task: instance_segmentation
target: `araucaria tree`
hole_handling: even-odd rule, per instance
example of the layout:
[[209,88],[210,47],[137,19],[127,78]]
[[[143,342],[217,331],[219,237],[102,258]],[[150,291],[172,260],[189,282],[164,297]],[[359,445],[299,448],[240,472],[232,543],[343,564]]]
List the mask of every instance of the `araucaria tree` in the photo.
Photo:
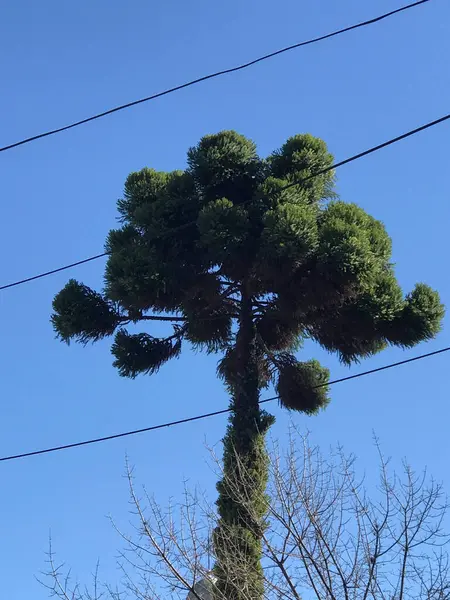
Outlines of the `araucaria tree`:
[[[184,341],[208,352],[222,353],[218,369],[231,395],[231,416],[224,442],[224,477],[218,485],[219,524],[214,537],[218,585],[227,600],[262,598],[261,542],[265,526],[267,463],[264,437],[274,418],[259,407],[260,391],[273,381],[282,406],[312,415],[328,403],[328,371],[315,359],[300,363],[294,355],[306,337],[314,340],[348,364],[378,352],[390,344],[408,348],[437,335],[444,312],[437,293],[422,283],[404,297],[391,266],[391,241],[382,224],[356,205],[336,200],[331,156],[322,140],[306,135],[294,136],[268,158],[260,158],[252,141],[230,130],[204,137],[196,147],[189,149],[187,170],[167,173],[146,168],[127,177],[123,199],[117,202],[122,227],[109,233],[106,243],[108,258],[103,292],[99,293],[72,279],[54,299],[52,322],[60,340],[86,343],[113,335],[112,354],[120,375],[126,377],[155,373],[167,360],[179,356]],[[151,325],[154,320],[167,320],[173,327],[166,338],[152,336]],[[230,480],[241,487],[251,502],[252,511],[245,508],[228,489]],[[230,552],[242,560],[242,580],[227,575]],[[140,323],[146,331],[131,335],[126,325]]]

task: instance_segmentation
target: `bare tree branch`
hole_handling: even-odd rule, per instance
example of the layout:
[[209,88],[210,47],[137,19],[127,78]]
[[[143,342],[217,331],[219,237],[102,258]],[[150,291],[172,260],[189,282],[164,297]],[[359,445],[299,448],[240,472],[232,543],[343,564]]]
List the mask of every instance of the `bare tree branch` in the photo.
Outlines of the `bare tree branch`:
[[[270,455],[270,476],[267,499],[268,522],[260,522],[255,514],[250,495],[237,482],[247,473],[236,455],[238,475],[236,481],[227,480],[227,488],[251,523],[262,529],[264,545],[262,560],[267,600],[388,600],[450,600],[450,561],[445,547],[449,539],[443,530],[443,521],[448,505],[441,486],[424,473],[417,475],[406,462],[400,474],[396,474],[375,440],[379,463],[379,486],[375,489],[367,487],[363,478],[357,477],[355,456],[347,456],[340,447],[325,456],[310,441],[308,436],[292,428],[286,450],[280,451],[279,444],[274,443]],[[202,494],[185,486],[182,499],[164,509],[143,487],[142,497],[138,496],[131,468],[126,464],[132,511],[131,532],[124,532],[112,523],[126,547],[119,552],[118,566],[120,578],[115,587],[100,584],[98,566],[94,572],[92,585],[87,589],[71,581],[70,572],[57,563],[50,543],[47,577],[44,583],[52,596],[62,600],[164,600],[170,599],[191,600],[224,600],[215,586],[211,568],[215,560],[211,539],[218,520],[215,506]],[[246,580],[241,576],[246,563],[239,546],[230,542],[227,570],[236,581]],[[221,461],[210,451],[217,476],[224,477]],[[254,590],[243,591],[248,600],[254,598]]]

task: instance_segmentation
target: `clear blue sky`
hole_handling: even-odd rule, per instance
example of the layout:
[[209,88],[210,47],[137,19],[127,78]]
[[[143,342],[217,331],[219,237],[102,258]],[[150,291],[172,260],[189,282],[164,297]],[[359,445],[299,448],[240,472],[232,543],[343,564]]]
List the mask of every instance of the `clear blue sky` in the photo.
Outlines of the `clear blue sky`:
[[[305,131],[324,138],[338,160],[442,115],[450,110],[450,5],[443,0],[437,0],[377,25],[279,57],[244,72],[212,81],[60,135],[1,154],[0,283],[4,283],[101,252],[106,232],[115,225],[115,203],[127,174],[146,165],[159,169],[184,168],[186,150],[205,134],[232,128],[254,139],[263,155],[280,146],[289,135]],[[370,17],[399,6],[401,0],[300,2],[296,0],[165,1],[79,2],[18,0],[3,3],[0,12],[0,146],[77,119],[287,45]],[[108,342],[89,347],[65,346],[55,341],[49,322],[52,298],[71,275],[94,287],[102,286],[102,260],[67,273],[1,292],[0,377],[0,456],[134,428],[226,407],[228,397],[215,377],[215,358],[186,353],[154,377],[123,381],[113,370]],[[224,432],[225,417],[99,445],[0,465],[0,570],[2,598],[44,600],[48,595],[33,578],[43,568],[48,532],[51,527],[56,550],[83,579],[100,556],[105,578],[114,579],[114,556],[118,541],[104,516],[111,512],[121,522],[127,522],[127,490],[123,476],[125,452],[136,465],[138,477],[163,500],[179,493],[184,476],[214,492],[204,441],[215,444]],[[445,303],[450,305],[448,258],[449,191],[448,186],[448,148],[450,125],[446,124],[338,170],[338,190],[344,200],[356,202],[385,223],[393,239],[398,276],[407,291],[420,279],[439,289]],[[371,432],[375,428],[388,455],[407,456],[418,469],[425,465],[450,488],[447,371],[450,354],[366,378],[334,386],[332,402],[327,412],[314,419],[293,418],[311,429],[315,439],[326,446],[339,441],[359,455],[365,468],[372,467]],[[353,372],[407,357],[400,350],[391,350],[354,368]],[[334,358],[308,346],[332,371],[334,378],[348,373]],[[411,355],[450,344],[447,327],[436,341],[411,351]],[[274,404],[278,420],[273,435],[285,436],[288,420]]]

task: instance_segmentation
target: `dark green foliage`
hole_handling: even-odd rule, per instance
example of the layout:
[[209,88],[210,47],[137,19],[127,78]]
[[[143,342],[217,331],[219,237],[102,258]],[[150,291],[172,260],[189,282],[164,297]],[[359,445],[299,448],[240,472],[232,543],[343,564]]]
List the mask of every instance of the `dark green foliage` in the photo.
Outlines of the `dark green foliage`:
[[158,172],[153,169],[145,168],[140,171],[132,173],[127,177],[124,188],[124,198],[119,200],[117,204],[118,211],[122,218],[123,222],[141,221],[137,215],[143,210],[148,213],[165,191],[166,185],[168,178],[168,174],[164,172]]
[[110,255],[107,263],[105,275],[105,295],[112,300],[120,302],[125,309],[133,308],[140,310],[147,310],[151,308],[164,310],[168,303],[176,309],[177,298],[168,292],[168,287],[172,284],[171,278],[166,277],[163,266],[159,260],[157,251],[149,248],[143,236],[130,225],[126,225],[122,230],[113,230],[109,233],[105,249]]
[[278,369],[279,374],[276,389],[279,399],[281,405],[289,410],[303,412],[309,415],[315,414],[321,409],[326,407],[329,401],[328,390],[329,370],[321,366],[319,362],[315,359],[305,362],[299,362],[292,356],[285,356],[280,359]]
[[[238,382],[240,362],[240,358],[236,348],[232,346],[226,350],[224,357],[219,362],[217,369],[218,376],[225,382],[231,393],[233,393],[233,391]],[[271,378],[271,371],[269,361],[262,351],[255,356],[255,368],[257,369],[258,381],[258,389],[263,389],[269,385]]]
[[273,209],[266,212],[263,219],[263,229],[261,237],[261,250],[262,260],[281,262],[287,262],[294,268],[304,263],[316,250],[319,242],[317,220],[318,213],[308,205],[288,203],[280,205]]
[[242,598],[261,598],[264,592],[261,562],[262,552],[261,540],[265,525],[266,503],[265,491],[268,475],[268,464],[264,437],[274,419],[259,407],[259,391],[267,382],[269,376],[267,359],[259,342],[252,314],[252,304],[246,285],[242,291],[240,326],[235,345],[228,350],[219,367],[219,374],[224,378],[232,398],[230,421],[224,441],[224,474],[217,487],[219,494],[217,505],[220,518],[218,527],[214,533],[214,543],[218,561],[216,566],[217,586],[227,600],[238,600]]
[[246,447],[242,449],[243,435],[243,421],[232,417],[224,441],[224,476],[217,486],[218,496],[217,506],[220,519],[219,525],[214,532],[213,539],[217,560],[215,574],[218,580],[217,585],[224,597],[230,600],[237,600],[241,598],[262,597],[264,593],[263,574],[261,563],[262,555],[261,537],[266,527],[267,499],[265,493],[268,477],[268,459],[265,447],[265,433],[275,419],[261,410],[256,421],[256,426],[252,427],[253,434],[245,441]]
[[440,332],[440,324],[444,315],[444,308],[440,301],[438,293],[424,284],[417,284],[412,293],[408,294],[402,308],[392,321],[390,321],[385,325],[388,330],[386,334],[393,343],[405,347],[411,347],[424,340],[432,339]]
[[120,329],[116,334],[114,342],[112,346],[112,353],[115,358],[113,365],[118,369],[120,376],[134,378],[140,374],[155,374],[163,364],[172,358],[179,356],[181,349],[181,341],[178,336],[171,340],[154,338],[147,334],[143,333],[134,335],[130,335],[127,331]]
[[243,208],[239,206],[234,206],[232,202],[226,198],[222,198],[208,203],[200,212],[197,224],[200,236],[200,243],[207,251],[208,255],[212,257],[211,266],[221,264],[225,261],[230,262],[233,257],[236,259],[247,239],[249,228],[248,212]]
[[225,131],[220,133],[203,137],[199,144],[188,151],[188,162],[189,170],[197,184],[202,197],[207,201],[225,198],[236,204],[242,203],[255,190],[257,185],[262,179],[262,163],[257,155],[255,144],[249,140],[233,131]]
[[266,349],[271,352],[291,350],[299,350],[302,344],[302,338],[303,330],[302,323],[298,322],[281,310],[273,308],[264,310],[264,313],[256,319],[256,328]]
[[194,347],[198,347],[204,349],[208,352],[217,352],[226,348],[230,343],[232,339],[232,334],[231,330],[232,320],[228,313],[217,311],[211,311],[198,313],[198,318],[189,314],[188,322],[185,329],[185,338],[192,343]]
[[69,344],[72,339],[85,344],[91,341],[94,342],[112,334],[119,322],[119,316],[111,303],[104,299],[101,295],[75,280],[71,279],[61,291],[55,297],[53,303],[54,312],[51,319],[54,329],[61,340]]
[[192,343],[194,347],[204,349],[208,352],[216,352],[226,348],[232,342],[232,316],[234,307],[230,300],[216,302],[221,292],[221,285],[217,276],[211,273],[207,273],[197,279],[196,285],[190,287],[189,293],[184,296],[183,311],[187,320],[184,330],[186,339]]
[[[179,355],[183,339],[208,352],[224,352],[218,371],[232,396],[230,426],[225,440],[224,475],[236,478],[239,488],[250,493],[251,515],[236,504],[225,478],[219,485],[220,525],[215,537],[220,587],[229,600],[244,600],[243,588],[250,583],[254,600],[262,599],[261,550],[261,529],[264,519],[264,491],[267,473],[263,436],[272,421],[258,406],[260,389],[275,381],[283,407],[312,414],[328,403],[327,387],[316,387],[328,381],[328,372],[315,361],[298,363],[291,355],[309,337],[348,364],[374,354],[391,344],[407,348],[438,334],[444,313],[438,294],[422,283],[405,297],[395,277],[391,259],[391,241],[382,223],[356,205],[335,200],[333,158],[323,141],[308,134],[294,136],[268,158],[258,157],[254,143],[231,130],[204,137],[188,154],[188,169],[166,173],[146,168],[127,177],[123,198],[117,202],[122,227],[109,233],[105,247],[109,255],[102,294],[72,280],[54,299],[52,323],[62,341],[94,342],[119,330],[111,349],[120,375],[134,378],[140,373],[155,373],[166,360]],[[241,547],[248,577],[229,590],[225,554]],[[171,320],[176,329],[161,340],[146,329],[157,318]],[[145,332],[132,336],[124,327],[140,323]],[[245,477],[238,465],[245,465]]]
[[[279,151],[274,152],[269,159],[272,175],[277,178],[289,180],[307,178],[315,173],[328,168],[333,164],[333,157],[328,151],[324,141],[309,134],[301,134],[289,138]],[[301,194],[303,199],[311,203],[334,197],[333,187],[334,183],[334,173],[331,169],[325,174],[310,179],[303,184]]]
[[170,173],[158,172],[152,169],[145,168],[138,172],[130,174],[125,183],[124,198],[118,201],[118,209],[123,223],[132,225],[140,231],[153,236],[160,236],[163,230],[177,226],[191,220],[195,220],[202,204],[198,202],[195,190],[195,182],[191,175],[182,171],[175,171]]
[[337,201],[329,204],[322,212],[319,218],[319,240],[316,266],[319,278],[326,282],[331,282],[338,293],[350,297],[362,292],[376,282],[388,265],[391,251],[391,242],[382,224],[368,215],[360,208],[355,205]]
[[405,299],[396,281],[390,264],[391,242],[382,224],[355,205],[338,201],[324,202],[333,196],[334,172],[330,171],[284,191],[286,183],[309,176],[318,170],[329,168],[333,160],[324,142],[308,134],[294,136],[266,160],[258,157],[254,143],[231,130],[205,137],[188,152],[188,170],[165,173],[146,168],[129,176],[125,184],[124,197],[117,203],[123,227],[110,232],[106,244],[109,257],[105,273],[104,293],[100,294],[72,281],[55,297],[53,324],[58,335],[65,341],[75,339],[84,343],[112,334],[119,323],[144,320],[149,312],[172,313],[187,320],[183,335],[194,344],[214,351],[233,346],[232,319],[239,317],[241,285],[248,281],[258,333],[267,353],[294,349],[305,335],[315,338],[325,349],[338,353],[346,363],[379,351],[388,344],[409,346],[434,336],[439,330],[443,309],[436,293],[421,284]]

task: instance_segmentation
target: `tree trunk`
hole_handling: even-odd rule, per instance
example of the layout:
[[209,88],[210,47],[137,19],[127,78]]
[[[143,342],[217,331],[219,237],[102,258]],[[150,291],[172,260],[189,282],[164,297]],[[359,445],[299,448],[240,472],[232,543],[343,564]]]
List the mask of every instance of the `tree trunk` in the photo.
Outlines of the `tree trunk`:
[[224,471],[222,480],[218,484],[219,497],[217,503],[220,520],[214,536],[214,540],[217,562],[215,570],[220,597],[229,600],[262,600],[264,592],[263,574],[261,565],[262,537],[265,525],[266,503],[265,490],[268,477],[268,460],[265,447],[265,434],[274,419],[259,407],[261,380],[261,357],[257,342],[257,335],[253,317],[251,296],[243,289],[239,330],[233,354],[232,368],[227,380],[232,396],[230,421],[224,441]]

